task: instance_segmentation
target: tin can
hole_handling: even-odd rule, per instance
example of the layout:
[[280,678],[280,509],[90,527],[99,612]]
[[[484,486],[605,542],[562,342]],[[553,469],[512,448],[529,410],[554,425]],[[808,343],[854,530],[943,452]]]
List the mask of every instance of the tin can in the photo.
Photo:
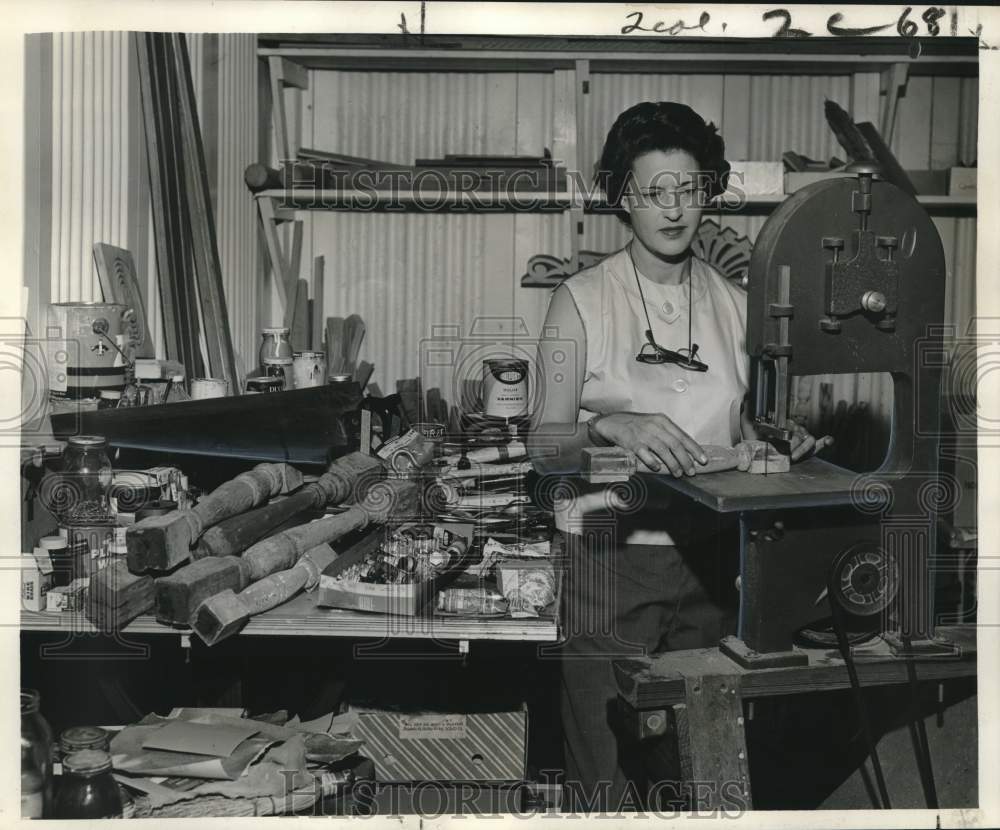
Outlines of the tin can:
[[489,418],[498,418],[511,419],[525,417],[528,413],[528,364],[527,360],[511,359],[485,360],[483,364],[483,401],[484,415]]
[[284,383],[283,379],[278,377],[265,376],[261,377],[248,378],[246,382],[246,390],[248,394],[281,392],[284,388]]
[[228,383],[225,379],[209,378],[192,378],[190,382],[190,393],[192,399],[197,400],[216,398],[224,397],[228,395]]
[[325,384],[327,370],[325,353],[318,351],[303,351],[294,354],[292,371],[294,388],[298,389],[316,387]]

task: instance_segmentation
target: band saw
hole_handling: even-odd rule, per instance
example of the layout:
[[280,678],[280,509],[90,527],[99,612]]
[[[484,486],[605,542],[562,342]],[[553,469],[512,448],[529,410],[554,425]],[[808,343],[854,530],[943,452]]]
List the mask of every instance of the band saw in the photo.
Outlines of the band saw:
[[934,223],[912,195],[881,179],[875,166],[857,164],[847,170],[854,175],[814,183],[790,196],[771,214],[757,237],[749,268],[746,346],[751,359],[751,400],[758,437],[785,448],[792,436],[789,408],[793,376],[857,373],[889,373],[893,383],[892,431],[886,458],[876,471],[859,474],[813,457],[773,476],[731,471],[691,477],[647,476],[720,513],[738,513],[740,529],[740,605],[738,637],[724,639],[722,649],[746,668],[806,663],[806,655],[793,647],[803,632],[832,617],[831,601],[851,620],[853,628],[881,634],[897,652],[947,652],[949,646],[934,637],[931,564],[935,554],[937,507],[941,499],[937,454],[941,375],[947,360],[942,338],[946,261]]

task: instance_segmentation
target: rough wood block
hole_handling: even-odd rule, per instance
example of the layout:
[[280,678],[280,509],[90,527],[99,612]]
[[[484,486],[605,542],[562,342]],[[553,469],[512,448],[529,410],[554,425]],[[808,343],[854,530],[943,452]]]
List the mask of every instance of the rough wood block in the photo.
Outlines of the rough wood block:
[[246,584],[243,565],[238,557],[208,557],[191,563],[173,574],[161,578],[156,581],[155,615],[159,621],[171,625],[189,625],[194,612],[205,599],[226,589],[241,590]]

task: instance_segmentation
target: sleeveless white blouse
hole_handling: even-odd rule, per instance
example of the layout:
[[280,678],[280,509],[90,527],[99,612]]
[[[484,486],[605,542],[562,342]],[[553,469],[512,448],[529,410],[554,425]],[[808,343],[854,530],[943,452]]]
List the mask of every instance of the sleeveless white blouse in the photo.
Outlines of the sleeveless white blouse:
[[[629,255],[625,248],[564,281],[576,304],[586,334],[586,362],[579,421],[585,421],[599,414],[617,412],[664,413],[698,443],[731,446],[741,440],[740,411],[748,389],[749,359],[745,351],[746,293],[700,259],[691,259],[692,339],[699,347],[697,357],[708,365],[708,372],[695,372],[670,364],[643,364],[634,359],[645,342],[647,324]],[[628,544],[672,544],[663,510],[636,509],[619,503],[604,487],[592,491],[556,503],[556,524],[561,530],[580,533],[587,527],[613,522]],[[688,284],[662,285],[639,275],[655,341],[664,348],[676,350],[688,347]]]

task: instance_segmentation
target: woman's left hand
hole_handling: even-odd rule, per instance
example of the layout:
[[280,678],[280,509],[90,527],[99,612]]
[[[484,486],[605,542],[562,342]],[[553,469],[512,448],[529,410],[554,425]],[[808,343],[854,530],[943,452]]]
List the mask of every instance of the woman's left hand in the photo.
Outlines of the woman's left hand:
[[796,423],[793,427],[793,435],[791,439],[791,461],[795,462],[814,455],[824,448],[833,444],[834,439],[829,435],[816,439],[803,427]]

